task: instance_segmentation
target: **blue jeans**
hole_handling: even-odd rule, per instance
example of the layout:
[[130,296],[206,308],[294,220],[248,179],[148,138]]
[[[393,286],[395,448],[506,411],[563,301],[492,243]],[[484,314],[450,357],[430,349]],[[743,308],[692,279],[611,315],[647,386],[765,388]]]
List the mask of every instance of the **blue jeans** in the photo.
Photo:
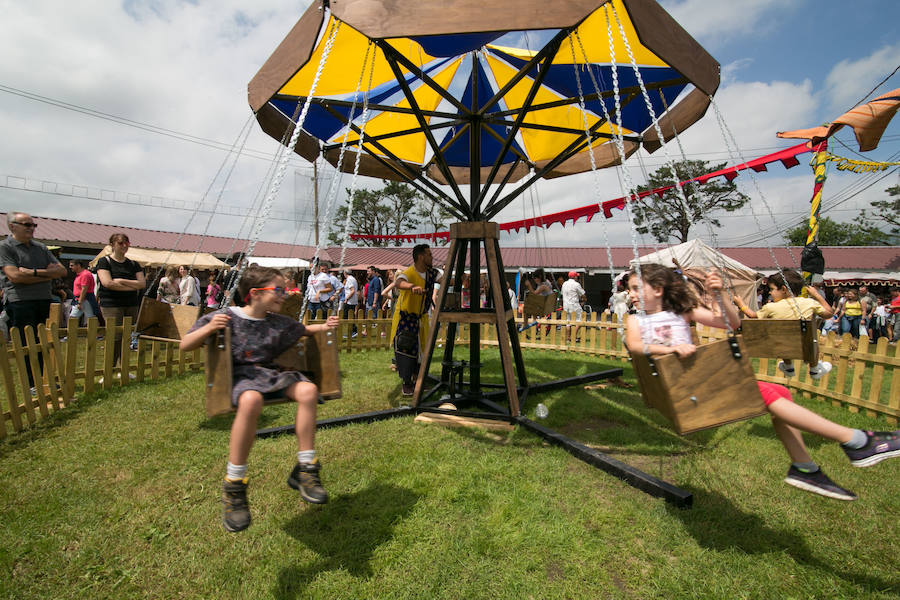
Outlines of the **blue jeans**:
[[376,305],[368,304],[366,306],[366,318],[370,318],[377,319],[378,317],[379,309]]
[[841,319],[841,333],[850,332],[853,338],[859,338],[859,331],[861,320],[861,316],[850,316],[844,315]]
[[318,302],[309,302],[308,306],[308,310],[311,319],[317,319],[317,314],[322,308],[322,303]]

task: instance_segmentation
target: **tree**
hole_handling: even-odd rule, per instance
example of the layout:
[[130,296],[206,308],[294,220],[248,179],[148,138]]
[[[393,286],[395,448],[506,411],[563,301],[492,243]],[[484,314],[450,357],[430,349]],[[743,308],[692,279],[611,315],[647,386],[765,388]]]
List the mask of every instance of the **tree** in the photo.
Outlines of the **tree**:
[[[734,211],[742,207],[749,201],[749,197],[737,191],[736,184],[715,178],[705,184],[689,183],[683,187],[684,195],[676,188],[664,191],[661,198],[654,194],[631,202],[637,232],[652,235],[658,243],[666,243],[673,237],[680,243],[688,241],[691,227],[704,221],[715,227],[721,227],[721,223],[713,215],[716,210]],[[721,169],[725,164],[713,165],[701,160],[685,160],[674,164],[677,181],[685,181],[709,172]],[[650,175],[648,185],[638,187],[640,192],[673,185],[674,181],[671,164],[658,169]]]
[[[375,190],[363,189],[355,189],[351,197],[349,189],[346,203],[338,208],[329,229],[328,239],[332,244],[342,245],[344,229],[348,208],[352,200],[353,210],[350,219],[349,233],[372,235],[397,235],[411,232],[422,224],[435,231],[447,228],[445,221],[451,216],[444,208],[433,200],[424,197],[408,184],[395,181],[383,181],[383,187]],[[375,239],[356,240],[360,245],[382,247],[391,245],[391,240]],[[401,246],[402,240],[395,240],[392,245]]]
[[900,236],[900,185],[886,189],[886,193],[892,198],[885,200],[872,201],[872,205],[875,209],[875,218],[882,220],[892,227],[888,236],[892,238],[895,244]]
[[[839,223],[826,216],[819,219],[818,246],[859,246],[886,245],[885,234],[876,228],[865,223],[864,215],[859,215],[852,223]],[[804,220],[796,227],[789,230],[785,234],[785,238],[790,245],[805,246],[808,230],[808,220]]]

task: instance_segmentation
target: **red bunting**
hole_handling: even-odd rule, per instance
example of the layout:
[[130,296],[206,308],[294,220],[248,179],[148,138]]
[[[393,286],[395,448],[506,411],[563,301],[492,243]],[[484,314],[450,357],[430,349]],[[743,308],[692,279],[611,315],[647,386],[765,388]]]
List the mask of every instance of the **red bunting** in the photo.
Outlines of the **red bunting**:
[[[500,231],[518,231],[524,228],[527,233],[533,227],[547,227],[560,222],[564,228],[571,219],[573,225],[583,216],[588,223],[601,208],[606,218],[612,218],[612,209],[624,209],[626,197],[621,197],[598,204],[592,204],[568,210],[532,218],[499,224]],[[740,171],[750,168],[757,172],[767,171],[766,165],[779,161],[787,170],[800,164],[796,156],[811,151],[804,143],[738,165],[702,175],[690,180],[679,182],[680,187],[692,182],[704,184],[714,177],[724,176],[730,183],[738,176]],[[449,231],[430,233],[394,235],[378,235],[350,234],[351,239],[403,240],[412,243],[419,240],[449,239]],[[674,189],[676,185],[672,185],[638,193],[636,197],[641,198],[656,194],[661,200],[666,191]]]

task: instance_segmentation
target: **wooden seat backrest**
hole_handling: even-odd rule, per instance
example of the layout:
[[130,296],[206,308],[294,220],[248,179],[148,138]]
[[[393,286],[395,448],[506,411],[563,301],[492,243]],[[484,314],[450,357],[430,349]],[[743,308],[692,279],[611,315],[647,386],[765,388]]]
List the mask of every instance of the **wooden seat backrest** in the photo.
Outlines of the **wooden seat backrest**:
[[766,414],[766,410],[742,341],[738,335],[742,357],[736,360],[733,356],[729,340],[719,340],[699,347],[694,355],[681,360],[675,353],[651,358],[641,353],[632,353],[633,364],[645,403],[658,410],[670,420],[677,433],[684,434]]
[[143,296],[137,321],[135,328],[139,335],[144,338],[180,341],[201,315],[201,306],[195,306],[166,303],[149,297]]
[[556,295],[543,296],[538,294],[531,293],[526,296],[523,309],[523,314],[525,318],[536,317],[540,318],[552,313],[555,309],[556,303]]
[[[305,374],[319,389],[320,396],[325,399],[339,398],[342,394],[340,379],[336,330],[329,330],[300,338],[296,345],[286,351],[275,360],[276,364],[288,370],[296,370]],[[206,342],[206,415],[210,417],[234,411],[231,401],[233,377],[231,351],[231,328],[225,328],[221,339],[218,335],[210,336]],[[266,403],[278,403],[277,399]]]
[[741,331],[749,356],[756,357],[794,359],[801,359],[813,366],[818,362],[818,332],[821,322],[817,316],[809,320],[746,319],[741,322]]

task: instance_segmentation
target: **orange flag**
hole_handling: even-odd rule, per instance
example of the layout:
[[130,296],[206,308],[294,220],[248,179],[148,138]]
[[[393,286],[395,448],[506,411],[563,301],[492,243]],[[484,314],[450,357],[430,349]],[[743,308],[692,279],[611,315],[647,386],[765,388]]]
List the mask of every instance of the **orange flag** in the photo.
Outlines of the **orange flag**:
[[885,129],[900,107],[900,87],[881,96],[869,102],[856,107],[840,116],[827,126],[783,132],[778,132],[777,136],[781,138],[794,138],[811,140],[809,146],[813,147],[826,139],[846,125],[853,127],[860,151],[868,151],[876,148]]

